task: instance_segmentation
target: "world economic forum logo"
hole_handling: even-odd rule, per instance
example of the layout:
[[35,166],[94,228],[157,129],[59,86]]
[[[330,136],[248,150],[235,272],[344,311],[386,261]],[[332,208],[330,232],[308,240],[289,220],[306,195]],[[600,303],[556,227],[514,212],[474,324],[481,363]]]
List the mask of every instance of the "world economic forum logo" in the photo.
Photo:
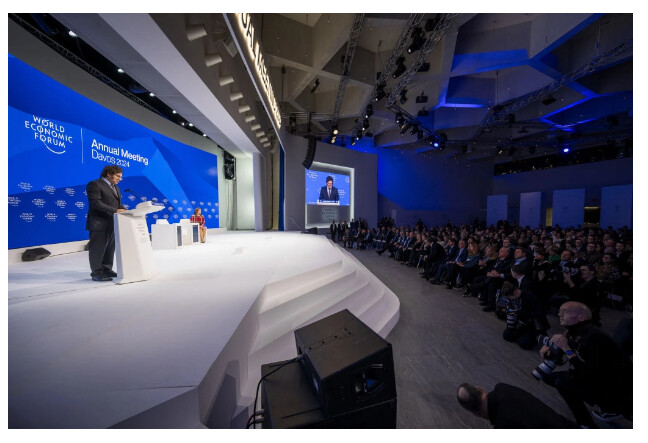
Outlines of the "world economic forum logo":
[[64,154],[70,145],[74,143],[74,138],[66,132],[66,128],[61,124],[33,114],[32,120],[25,120],[24,125],[25,129],[32,132],[34,140],[41,143],[51,152],[55,154]]

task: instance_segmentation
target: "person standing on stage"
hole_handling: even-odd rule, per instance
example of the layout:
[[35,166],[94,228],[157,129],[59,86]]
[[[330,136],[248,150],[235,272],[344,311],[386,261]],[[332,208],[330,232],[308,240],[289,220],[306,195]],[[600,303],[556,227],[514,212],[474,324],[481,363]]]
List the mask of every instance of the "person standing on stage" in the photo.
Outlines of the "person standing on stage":
[[89,259],[92,281],[110,281],[118,275],[112,270],[115,250],[115,240],[113,214],[121,212],[126,210],[121,202],[121,194],[117,185],[122,179],[123,169],[116,165],[109,165],[104,168],[99,179],[89,182],[86,187],[86,192],[89,204],[87,217],[86,228],[89,232],[89,241],[88,245]]
[[191,217],[190,220],[191,223],[198,223],[199,225],[200,240],[203,244],[206,240],[206,232],[207,230],[205,224],[205,218],[201,214],[201,208],[195,208],[194,213]]

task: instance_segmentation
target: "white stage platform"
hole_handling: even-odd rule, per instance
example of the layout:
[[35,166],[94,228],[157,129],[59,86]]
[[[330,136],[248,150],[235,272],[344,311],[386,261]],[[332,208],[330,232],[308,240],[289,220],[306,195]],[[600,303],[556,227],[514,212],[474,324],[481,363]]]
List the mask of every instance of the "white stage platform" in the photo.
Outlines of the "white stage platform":
[[385,338],[399,318],[399,302],[396,296],[353,257],[323,236],[284,232],[231,232],[209,236],[207,243],[153,252],[159,274],[149,281],[121,285],[90,280],[87,252],[79,252],[8,265],[8,405],[9,427],[46,428],[104,428],[109,427],[160,428],[243,427],[251,411],[261,364],[288,359],[296,355],[293,330],[346,308]]

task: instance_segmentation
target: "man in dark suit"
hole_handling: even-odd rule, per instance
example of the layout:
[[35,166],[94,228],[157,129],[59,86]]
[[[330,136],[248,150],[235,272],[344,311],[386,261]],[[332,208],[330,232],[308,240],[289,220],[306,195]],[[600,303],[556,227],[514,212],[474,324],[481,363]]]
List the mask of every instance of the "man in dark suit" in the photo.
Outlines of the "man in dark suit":
[[126,210],[121,202],[121,194],[117,185],[122,179],[122,168],[115,165],[107,165],[103,170],[99,179],[89,182],[86,188],[86,192],[89,204],[86,227],[89,232],[88,252],[92,279],[96,281],[110,281],[118,275],[112,270],[115,248],[115,240],[113,214]]
[[330,233],[331,239],[334,243],[336,240],[336,234],[338,229],[337,225],[334,220],[333,220],[330,226]]
[[333,180],[332,176],[327,176],[326,183],[328,184],[320,189],[319,201],[330,201],[339,202],[339,195],[337,187],[333,187]]

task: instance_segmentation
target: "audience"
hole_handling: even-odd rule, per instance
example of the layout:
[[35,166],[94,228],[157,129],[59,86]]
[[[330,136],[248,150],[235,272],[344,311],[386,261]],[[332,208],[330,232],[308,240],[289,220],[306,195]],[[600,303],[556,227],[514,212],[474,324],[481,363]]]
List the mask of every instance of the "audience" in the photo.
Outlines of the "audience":
[[[486,312],[494,312],[507,323],[502,339],[517,343],[526,350],[541,348],[537,338],[546,336],[550,326],[547,315],[564,314],[565,308],[578,306],[582,315],[575,324],[595,327],[601,325],[601,308],[606,301],[611,301],[611,306],[632,311],[632,233],[630,229],[538,227],[533,229],[510,225],[504,221],[488,228],[483,222],[457,226],[450,223],[440,226],[426,227],[420,219],[414,226],[397,226],[392,218],[386,217],[378,221],[378,227],[369,229],[363,219],[353,220],[349,228],[344,221],[337,226],[337,238],[348,248],[355,242],[358,249],[375,249],[379,256],[388,251],[389,257],[409,267],[420,268],[420,276],[434,284],[446,283],[446,290],[463,289],[463,297],[476,297]],[[460,403],[477,415],[491,420],[495,427],[528,427],[528,415],[514,412],[526,408],[540,412],[533,427],[577,427],[574,423],[557,414],[530,394],[509,385],[497,384],[494,392],[489,393],[481,388],[464,383],[457,394]],[[553,374],[563,373],[562,378],[547,377],[546,382],[558,388],[582,427],[596,426],[580,404],[584,401],[597,406],[593,414],[598,421],[615,420],[622,414],[631,419],[631,407],[614,393],[601,391],[600,386],[578,385],[579,394],[571,393],[560,385],[572,371],[557,371]],[[627,357],[622,368],[617,357],[607,362],[606,371],[616,374],[627,370],[626,360],[632,358],[632,319],[618,325],[615,336],[619,349],[615,356]],[[495,417],[491,415],[491,400],[495,404],[519,405]],[[598,355],[598,350],[583,350],[578,357]],[[578,343],[561,341],[560,345],[566,349]],[[613,348],[614,340],[605,340],[607,352]],[[613,386],[628,393],[627,384]],[[494,400],[500,390],[503,394],[502,399]],[[547,352],[546,345],[542,348],[543,359]],[[580,367],[579,361],[572,359],[571,363]],[[593,332],[598,339],[601,334]]]

